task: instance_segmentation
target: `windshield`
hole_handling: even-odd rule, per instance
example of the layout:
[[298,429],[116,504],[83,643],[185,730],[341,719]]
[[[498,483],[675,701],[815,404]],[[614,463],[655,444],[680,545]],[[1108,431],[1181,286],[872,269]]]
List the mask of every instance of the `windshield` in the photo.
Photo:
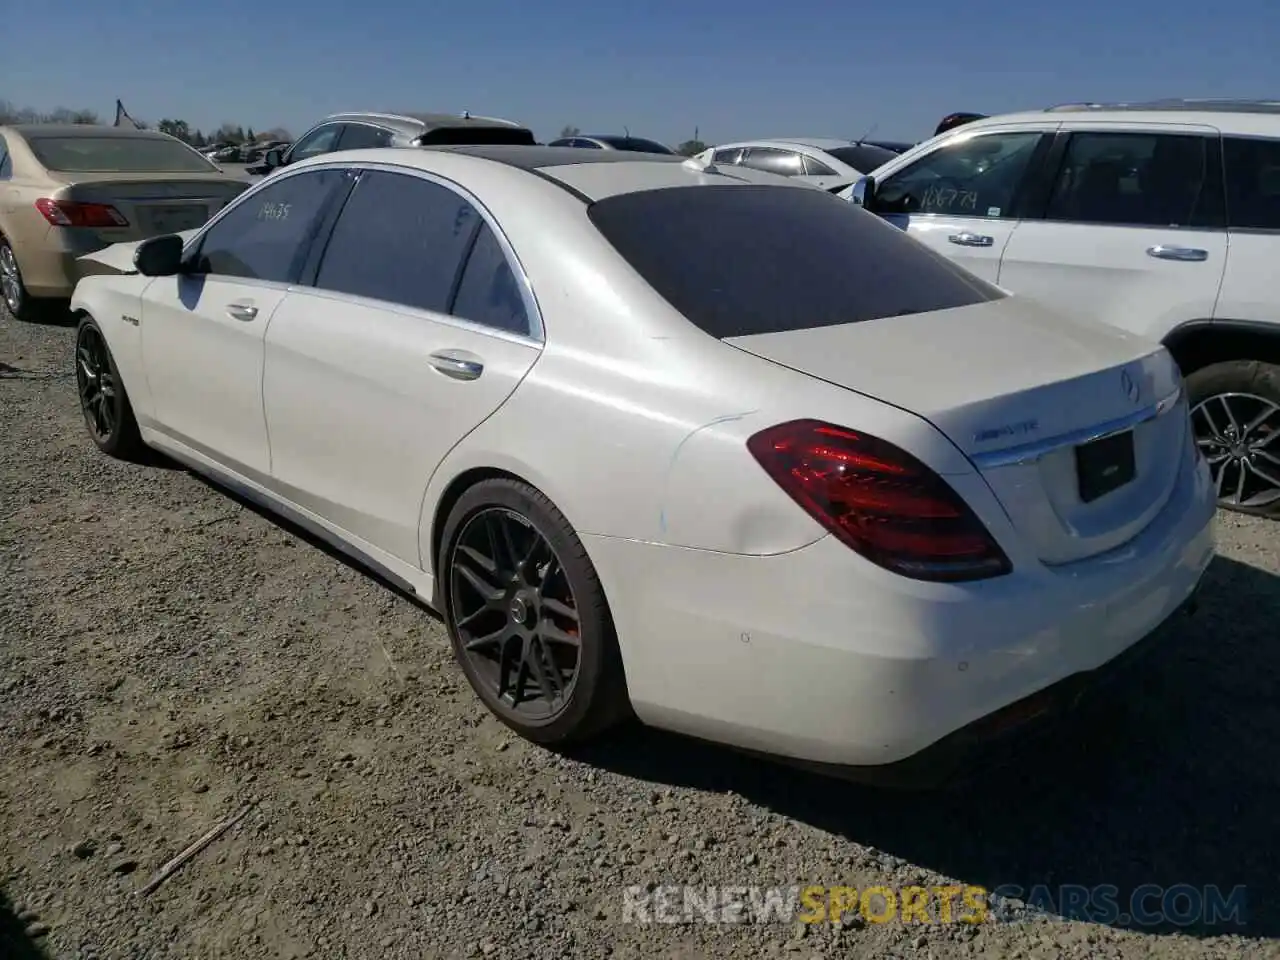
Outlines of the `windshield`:
[[870,173],[896,156],[892,151],[876,146],[868,144],[846,146],[825,151],[832,156],[861,173],[865,174]]
[[121,137],[101,136],[46,137],[34,136],[27,141],[39,162],[48,170],[72,172],[217,173],[219,169],[198,153],[179,141],[156,137],[125,136]]
[[587,213],[598,230],[646,281],[689,320],[711,336],[723,338],[844,324],[961,307],[1004,298],[1005,294],[874,215],[822,191],[786,186],[722,186],[638,191],[605,198],[590,205]]
[[612,136],[603,136],[594,138],[618,150],[671,155],[676,152],[663,145],[649,139]]

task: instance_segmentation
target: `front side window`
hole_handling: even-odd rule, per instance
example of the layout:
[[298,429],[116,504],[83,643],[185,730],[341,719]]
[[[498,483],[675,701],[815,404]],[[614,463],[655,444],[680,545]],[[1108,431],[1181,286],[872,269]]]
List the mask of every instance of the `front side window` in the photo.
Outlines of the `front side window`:
[[289,158],[289,162],[295,162],[335,150],[343,126],[336,124],[330,124],[319,128],[306,135],[294,145]]
[[743,149],[735,147],[716,150],[713,155],[713,163],[727,165],[735,165],[739,163],[743,153]]
[[1137,133],[1085,132],[1072,134],[1055,181],[1045,218],[1060,221],[1160,227],[1181,226],[1211,226],[1221,219],[1220,191],[1215,188],[1209,174],[1211,141],[1205,136]]
[[751,147],[740,162],[742,166],[770,173],[786,176],[794,176],[801,175],[803,171],[802,160],[799,154],[791,151],[774,148],[761,148]]
[[378,148],[390,147],[392,140],[392,134],[387,130],[360,123],[353,123],[347,125],[341,137],[339,149],[346,150]]
[[209,228],[202,238],[194,260],[192,273],[287,283],[296,283],[329,199],[344,180],[345,172],[341,170],[324,170],[283,177],[244,199]]
[[487,224],[482,224],[465,266],[451,311],[454,316],[511,333],[526,334],[530,332],[527,310],[515,275],[495,235]]
[[1280,230],[1280,140],[1225,138],[1223,142],[1229,222],[1230,227],[1248,229]]
[[325,249],[315,283],[318,288],[438,313],[447,312],[460,265],[482,220],[477,210],[461,195],[434,182],[406,174],[372,171],[364,173],[344,205]]
[[680,313],[711,337],[724,338],[877,320],[892,323],[892,317],[956,308],[1003,298],[1004,294],[885,221],[821,190],[799,190],[780,184],[657,189],[622,194],[599,200],[588,207],[588,217],[619,254]]
[[1042,135],[1038,132],[1009,132],[984,135],[954,140],[901,170],[887,176],[875,191],[874,210],[883,214],[931,214],[991,218],[1009,218],[1012,214],[1013,201]]

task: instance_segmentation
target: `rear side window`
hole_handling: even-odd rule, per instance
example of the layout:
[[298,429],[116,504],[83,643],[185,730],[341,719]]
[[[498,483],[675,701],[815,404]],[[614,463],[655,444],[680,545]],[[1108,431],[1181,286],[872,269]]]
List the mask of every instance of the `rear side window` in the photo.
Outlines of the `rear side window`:
[[748,185],[665,189],[622,194],[597,201],[588,208],[589,217],[606,239],[658,293],[705,333],[722,338],[828,326],[955,308],[1003,298],[1004,294],[873,215],[822,191],[775,186]]
[[372,171],[364,173],[342,209],[321,261],[315,284],[319,288],[439,313],[446,312],[462,260],[481,219],[477,211],[460,195],[427,179],[401,174]]
[[1273,230],[1280,231],[1280,141],[1272,140],[1237,138],[1225,138],[1223,142],[1228,204],[1229,225],[1235,228]]
[[1072,134],[1048,204],[1046,219],[1060,221],[1156,227],[1184,226],[1222,227],[1221,193],[1210,151],[1212,141],[1206,136],[1135,133],[1083,132]]
[[805,175],[812,176],[835,176],[835,171],[825,164],[810,156],[804,155],[802,159]]
[[466,264],[451,312],[454,316],[511,333],[526,334],[530,332],[527,312],[516,278],[506,257],[493,232],[488,225],[483,223]]

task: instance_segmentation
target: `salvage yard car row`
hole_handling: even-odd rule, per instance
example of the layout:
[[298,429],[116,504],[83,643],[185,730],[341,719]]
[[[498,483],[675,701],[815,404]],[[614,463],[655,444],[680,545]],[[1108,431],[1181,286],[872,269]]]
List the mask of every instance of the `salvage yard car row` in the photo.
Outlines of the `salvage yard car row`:
[[[950,252],[1004,248],[1034,217],[1021,178],[1035,170],[1046,197],[1098,178],[1059,114],[1036,128],[979,120],[905,152],[838,198],[831,189],[716,158],[533,145],[519,125],[479,118],[458,127],[414,117],[376,149],[344,150],[347,131],[381,115],[330,117],[328,148],[300,157],[309,133],[261,180],[194,229],[157,234],[88,253],[75,295],[77,388],[92,439],[109,455],[137,459],[153,448],[310,531],[440,612],[474,692],[501,721],[532,741],[557,745],[600,735],[625,717],[857,778],[918,784],[944,781],[976,748],[1028,719],[1061,714],[1083,689],[1156,645],[1173,617],[1194,610],[1194,592],[1213,554],[1212,518],[1228,467],[1265,476],[1274,427],[1262,410],[1197,439],[1178,358],[1153,340],[1117,329],[1098,304],[1086,317],[997,286]],[[1118,206],[1165,180],[1149,156],[1111,195]],[[1209,257],[1147,253],[1157,263],[1201,266]],[[1180,234],[1142,242],[1175,251]]]

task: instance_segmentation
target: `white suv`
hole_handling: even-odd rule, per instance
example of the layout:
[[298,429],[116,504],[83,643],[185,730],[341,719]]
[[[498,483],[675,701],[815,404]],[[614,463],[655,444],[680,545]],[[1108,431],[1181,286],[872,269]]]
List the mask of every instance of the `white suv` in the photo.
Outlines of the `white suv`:
[[1113,105],[1081,104],[978,120],[931,139],[880,167],[841,194],[900,226],[915,238],[1007,290],[1165,343],[1186,376],[1198,442],[1212,467],[1222,507],[1280,519],[1280,102],[1184,101]]

